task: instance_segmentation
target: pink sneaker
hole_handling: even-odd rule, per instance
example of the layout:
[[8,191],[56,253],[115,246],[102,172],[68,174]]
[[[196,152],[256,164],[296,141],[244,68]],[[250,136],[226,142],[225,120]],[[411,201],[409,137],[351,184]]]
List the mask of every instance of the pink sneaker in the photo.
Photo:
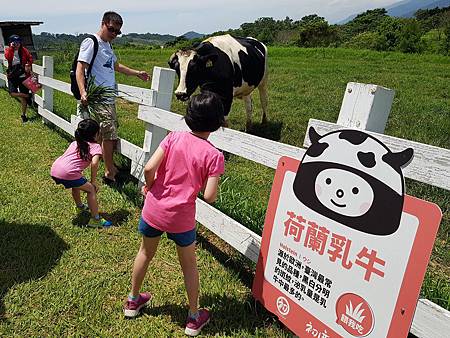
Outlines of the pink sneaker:
[[185,329],[185,334],[189,336],[197,336],[200,332],[203,327],[209,323],[210,319],[210,314],[208,310],[206,309],[200,309],[198,318],[195,320],[189,317],[188,317]]
[[123,309],[125,317],[130,318],[134,318],[139,315],[141,309],[147,305],[150,301],[152,297],[152,296],[149,292],[144,292],[139,294],[136,301],[132,301],[128,299],[124,305]]

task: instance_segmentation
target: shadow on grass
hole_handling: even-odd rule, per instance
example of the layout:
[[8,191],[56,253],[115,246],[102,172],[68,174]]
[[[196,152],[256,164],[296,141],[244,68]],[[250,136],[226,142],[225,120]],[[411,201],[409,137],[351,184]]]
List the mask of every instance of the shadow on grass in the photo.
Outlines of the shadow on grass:
[[[115,227],[120,226],[128,220],[130,214],[129,210],[121,209],[115,211],[111,213],[106,213],[100,212],[100,215],[107,220],[111,221]],[[80,227],[86,227],[87,224],[90,218],[89,212],[81,212],[76,215],[76,217],[72,219],[72,225]]]
[[265,123],[253,123],[251,127],[247,132],[248,133],[257,136],[276,141],[280,141],[281,139],[281,132],[283,124],[282,122],[274,121],[273,122],[269,121]]
[[5,313],[5,308],[3,300],[9,289],[16,284],[39,279],[44,277],[56,266],[64,251],[70,248],[61,237],[60,238],[49,226],[42,224],[30,224],[10,223],[0,219],[0,246],[1,250],[0,269],[0,322],[8,319]]
[[131,161],[123,156],[117,155],[116,166],[119,170],[116,176],[116,183],[108,184],[111,188],[116,190],[120,193],[124,195],[138,208],[142,208],[143,204],[143,199],[141,195],[138,190],[138,186],[139,182],[137,178],[130,174],[131,168]]
[[212,243],[208,238],[214,235],[202,230],[201,232],[197,230],[197,243],[204,249],[211,253],[221,264],[221,265],[230,270],[237,275],[243,284],[251,290],[254,276],[254,272],[252,268],[251,263],[243,256],[239,254],[232,257],[224,250],[220,248],[214,243]]
[[[213,335],[232,335],[241,330],[252,332],[255,328],[267,326],[268,321],[277,322],[277,318],[266,310],[250,296],[243,299],[231,296],[213,295],[200,295],[200,306],[211,310],[211,321],[202,331],[202,333]],[[169,316],[172,322],[177,324],[181,329],[185,326],[188,307],[183,305],[175,304],[165,304],[154,307],[150,306],[143,309],[143,314],[156,317],[162,315]]]

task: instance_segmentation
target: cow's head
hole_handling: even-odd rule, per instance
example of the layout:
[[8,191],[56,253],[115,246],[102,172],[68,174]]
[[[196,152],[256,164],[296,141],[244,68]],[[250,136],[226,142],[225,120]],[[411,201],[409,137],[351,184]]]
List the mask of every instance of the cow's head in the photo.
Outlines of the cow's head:
[[168,62],[169,66],[176,71],[179,78],[179,84],[175,92],[176,98],[185,102],[200,84],[201,86],[206,80],[205,75],[208,67],[211,67],[213,63],[217,60],[218,56],[213,45],[207,41],[194,48],[179,50],[171,56]]

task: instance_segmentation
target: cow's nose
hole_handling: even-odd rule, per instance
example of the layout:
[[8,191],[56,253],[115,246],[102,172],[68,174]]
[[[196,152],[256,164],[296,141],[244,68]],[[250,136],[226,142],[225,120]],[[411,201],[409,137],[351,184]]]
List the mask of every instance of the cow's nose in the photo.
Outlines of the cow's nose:
[[185,101],[189,98],[188,97],[187,93],[183,92],[176,92],[175,94],[178,100]]
[[342,189],[338,189],[340,190],[337,190],[336,194],[338,198],[342,198],[344,195],[344,193]]

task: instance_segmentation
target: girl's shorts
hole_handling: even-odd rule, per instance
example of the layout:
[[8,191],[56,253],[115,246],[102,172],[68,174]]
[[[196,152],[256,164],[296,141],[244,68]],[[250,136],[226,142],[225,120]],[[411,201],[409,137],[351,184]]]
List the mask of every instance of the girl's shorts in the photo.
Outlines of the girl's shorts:
[[[192,244],[196,239],[196,228],[185,232],[179,233],[171,233],[167,232],[167,237],[175,242],[178,246],[182,247],[186,247]],[[146,237],[152,238],[161,236],[164,232],[153,227],[145,222],[141,217],[139,222],[138,229],[139,233]]]
[[87,183],[87,179],[84,177],[74,180],[66,180],[58,178],[51,176],[52,178],[56,183],[57,184],[61,184],[67,189],[72,188],[76,188],[81,186]]

